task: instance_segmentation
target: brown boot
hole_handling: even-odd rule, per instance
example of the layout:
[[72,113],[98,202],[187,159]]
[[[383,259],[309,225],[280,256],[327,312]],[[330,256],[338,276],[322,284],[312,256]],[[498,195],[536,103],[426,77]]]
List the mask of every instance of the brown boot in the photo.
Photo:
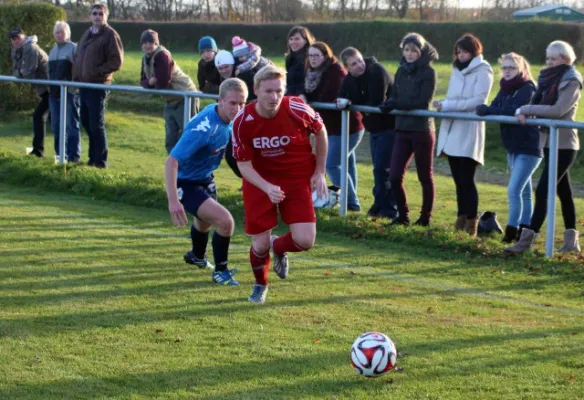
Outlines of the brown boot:
[[459,231],[464,230],[465,225],[466,221],[466,215],[462,215],[458,216],[454,225],[454,227],[455,231]]
[[475,237],[477,236],[478,224],[479,220],[477,216],[473,218],[467,218],[464,225],[464,231],[470,235],[471,237]]

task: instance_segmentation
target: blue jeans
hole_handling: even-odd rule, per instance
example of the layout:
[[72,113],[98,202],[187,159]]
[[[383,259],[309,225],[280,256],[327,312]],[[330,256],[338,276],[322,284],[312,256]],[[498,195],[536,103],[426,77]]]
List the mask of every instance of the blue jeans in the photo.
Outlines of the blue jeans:
[[532,199],[532,175],[539,165],[542,159],[540,157],[523,154],[515,154],[509,153],[507,157],[510,171],[510,177],[508,187],[509,215],[507,226],[518,227],[520,224],[525,225],[529,225],[531,220],[533,210]]
[[377,214],[380,216],[392,218],[397,217],[397,208],[389,178],[389,173],[395,136],[395,131],[391,130],[375,132],[370,132],[370,148],[373,165],[374,185],[373,191],[374,201],[374,206],[379,210]]
[[[356,168],[356,157],[355,150],[361,141],[365,130],[360,131],[349,135],[348,161],[347,166],[348,171],[347,202],[349,206],[356,206],[360,205],[357,193],[358,180]],[[342,139],[341,135],[330,135],[328,138],[328,151],[326,163],[326,172],[332,184],[340,188],[341,180],[341,145]]]
[[88,134],[89,140],[89,159],[88,164],[96,167],[103,168],[107,167],[108,152],[107,135],[105,127],[105,111],[107,94],[105,90],[97,89],[81,88],[79,92],[80,102],[80,114],[81,124]]
[[[78,162],[81,157],[80,126],[79,111],[79,97],[68,92],[67,97],[67,102],[66,145],[65,150],[66,160],[74,162]],[[51,126],[54,136],[54,147],[55,155],[59,155],[60,123],[60,99],[53,96],[49,96],[49,102],[51,117]]]

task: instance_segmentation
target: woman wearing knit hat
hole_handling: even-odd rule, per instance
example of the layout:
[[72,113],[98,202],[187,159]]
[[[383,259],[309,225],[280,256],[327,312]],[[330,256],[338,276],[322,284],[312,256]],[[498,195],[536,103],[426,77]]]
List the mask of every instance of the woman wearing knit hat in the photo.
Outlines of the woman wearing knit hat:
[[[142,61],[141,76],[140,82],[142,87],[150,89],[168,89],[180,91],[197,91],[196,86],[189,76],[183,72],[173,59],[170,52],[159,44],[158,33],[150,29],[143,32],[140,40],[144,56]],[[180,96],[167,96],[164,111],[165,127],[166,133],[165,146],[168,153],[171,151],[180,138],[183,130],[184,106],[184,99]],[[198,98],[194,100],[191,112],[193,116],[198,112],[199,104]]]
[[218,92],[221,81],[220,75],[216,68],[214,60],[218,50],[215,40],[209,36],[204,36],[199,40],[198,45],[199,53],[202,57],[198,64],[198,70],[197,77],[199,86],[202,92],[206,93],[217,94]]
[[272,62],[261,56],[261,47],[254,43],[245,41],[244,39],[238,36],[234,36],[232,39],[233,53],[232,51],[233,56],[237,61],[237,65],[235,71],[235,76],[237,76],[241,73],[254,69],[258,70]]

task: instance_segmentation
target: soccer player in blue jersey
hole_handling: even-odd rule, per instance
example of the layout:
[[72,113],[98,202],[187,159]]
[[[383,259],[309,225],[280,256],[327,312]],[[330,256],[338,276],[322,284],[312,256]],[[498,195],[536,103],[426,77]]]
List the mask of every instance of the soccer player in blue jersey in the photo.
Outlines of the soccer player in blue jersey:
[[[223,157],[225,148],[232,133],[230,123],[245,105],[248,92],[246,84],[240,79],[232,78],[225,81],[220,85],[218,103],[210,105],[188,122],[180,139],[167,158],[165,166],[165,183],[171,217],[175,226],[184,226],[189,223],[185,210],[195,217],[191,228],[192,250],[186,253],[184,258],[187,263],[196,265],[200,268],[213,268],[212,279],[215,283],[233,286],[240,285],[233,277],[236,270],[227,268],[229,243],[234,230],[233,217],[227,209],[217,202],[216,188],[213,171],[217,169]],[[212,244],[215,267],[207,260],[206,251],[211,226],[215,228],[212,240]]]

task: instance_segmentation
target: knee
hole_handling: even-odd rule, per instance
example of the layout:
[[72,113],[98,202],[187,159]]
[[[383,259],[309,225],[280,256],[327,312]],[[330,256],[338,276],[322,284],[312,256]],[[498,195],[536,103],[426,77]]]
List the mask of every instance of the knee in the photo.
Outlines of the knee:
[[315,233],[311,232],[309,233],[305,233],[294,236],[293,234],[293,240],[295,244],[305,250],[309,250],[310,249],[314,246],[315,240]]
[[262,237],[254,238],[252,243],[252,247],[255,252],[260,255],[264,254],[270,250],[270,236],[268,235],[263,235]]
[[230,214],[228,214],[220,219],[216,225],[215,227],[218,233],[222,235],[222,236],[229,237],[233,235],[235,224],[233,218]]

